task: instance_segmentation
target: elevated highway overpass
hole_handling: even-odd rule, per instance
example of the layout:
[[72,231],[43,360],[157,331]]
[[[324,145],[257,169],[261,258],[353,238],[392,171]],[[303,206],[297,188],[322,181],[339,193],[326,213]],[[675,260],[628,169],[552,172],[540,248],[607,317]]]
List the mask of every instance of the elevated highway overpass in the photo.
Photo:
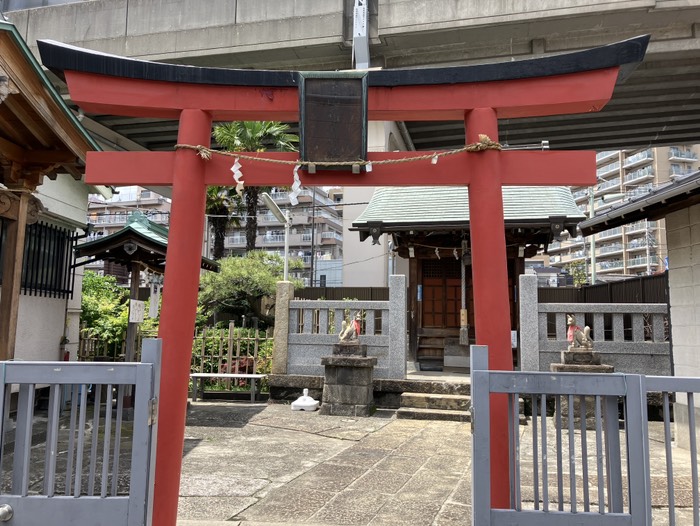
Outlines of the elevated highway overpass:
[[[552,149],[609,149],[700,142],[700,0],[542,0],[535,2],[524,0],[369,0],[370,65],[385,68],[412,68],[518,60],[603,45],[642,34],[652,35],[645,62],[617,90],[604,111],[583,115],[500,121],[500,141],[515,146],[548,140]],[[37,38],[51,39],[114,54],[156,61],[230,68],[320,70],[351,69],[353,0],[206,0],[93,0],[31,9],[12,10],[6,13],[33,47]],[[172,149],[176,136],[175,121],[142,120],[103,115],[89,115],[86,124],[109,142],[125,148]],[[446,122],[406,122],[407,133],[417,150],[459,147],[465,143],[462,121]],[[41,0],[5,0],[5,5],[18,6],[41,3]]]

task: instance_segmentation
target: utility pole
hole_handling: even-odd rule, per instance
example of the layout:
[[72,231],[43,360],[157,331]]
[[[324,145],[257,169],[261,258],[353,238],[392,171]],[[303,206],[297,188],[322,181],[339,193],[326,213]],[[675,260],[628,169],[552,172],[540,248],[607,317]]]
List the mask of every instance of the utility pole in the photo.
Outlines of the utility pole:
[[310,271],[311,277],[310,279],[311,285],[309,286],[314,287],[315,285],[315,211],[316,191],[316,187],[313,187],[312,196],[312,206],[311,229],[311,252]]
[[[591,256],[590,254],[591,266],[590,273],[591,281],[591,285],[594,285],[596,281],[596,257],[595,238],[595,234],[591,234],[590,241],[590,248]],[[589,190],[589,218],[593,218],[595,216],[594,207],[594,191],[592,186]]]
[[646,276],[651,275],[650,250],[650,243],[652,239],[652,234],[649,229],[649,223],[648,219],[645,219],[645,241],[646,263]]

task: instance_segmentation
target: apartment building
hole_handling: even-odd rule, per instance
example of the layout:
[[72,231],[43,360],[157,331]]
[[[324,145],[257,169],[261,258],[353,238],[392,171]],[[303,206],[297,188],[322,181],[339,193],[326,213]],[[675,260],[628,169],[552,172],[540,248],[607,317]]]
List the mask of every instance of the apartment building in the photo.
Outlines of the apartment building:
[[[314,189],[303,189],[297,198],[299,203],[295,206],[291,205],[288,191],[274,188],[269,194],[281,210],[290,210],[291,226],[289,236],[289,257],[301,259],[304,265],[303,271],[296,271],[297,277],[302,278],[307,286],[342,286],[343,230],[342,213],[337,205],[342,199],[342,190],[337,188],[331,189],[316,188]],[[258,234],[256,238],[256,248],[284,257],[285,231],[284,226],[261,201],[258,210]],[[243,255],[246,250],[245,217],[239,227],[231,227],[225,239],[224,246],[226,255]]]
[[[313,283],[317,286],[342,286],[342,207],[337,206],[343,199],[342,189],[336,188],[302,189],[297,206],[291,206],[288,191],[273,189],[270,195],[281,210],[289,209],[292,221],[289,243],[289,257],[303,259],[304,267],[296,276],[302,278],[308,287]],[[113,198],[108,200],[92,199],[89,204],[88,221],[93,227],[88,240],[116,232],[125,226],[129,214],[135,211],[143,213],[152,221],[165,226],[169,225],[170,200],[144,188],[134,186],[120,188]],[[258,210],[258,234],[255,248],[284,256],[285,227],[261,201]],[[225,256],[243,255],[246,251],[245,218],[241,219],[239,227],[231,226],[224,241]],[[109,263],[96,262],[86,265],[88,269],[115,275],[120,282],[126,283],[128,274],[125,268]],[[205,236],[203,255],[210,256],[213,242],[211,236]]]
[[[590,237],[567,237],[548,246],[549,261],[552,266],[563,267],[578,263],[584,265],[590,282],[611,280],[625,276],[646,275],[665,270],[667,252],[665,223],[663,219],[657,221],[644,220],[607,230]],[[662,147],[633,150],[616,150],[602,151],[597,154],[597,184],[592,187],[573,187],[572,192],[579,209],[589,217],[603,213],[608,208],[631,198],[644,195],[676,178],[690,173],[698,169],[699,163],[700,145]]]

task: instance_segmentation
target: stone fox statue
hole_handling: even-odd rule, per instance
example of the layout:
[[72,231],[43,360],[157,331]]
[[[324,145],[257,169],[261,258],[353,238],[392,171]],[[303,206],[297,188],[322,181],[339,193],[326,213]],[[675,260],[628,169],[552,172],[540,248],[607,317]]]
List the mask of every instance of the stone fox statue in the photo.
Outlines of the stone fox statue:
[[339,341],[344,342],[356,341],[360,333],[360,322],[361,316],[358,311],[353,319],[348,321],[344,320],[342,322],[342,327],[341,331],[339,335]]
[[567,333],[567,339],[570,343],[570,349],[591,349],[593,346],[593,342],[590,336],[590,326],[585,326],[582,330],[576,323],[576,317],[572,314],[567,314],[567,324],[568,328]]

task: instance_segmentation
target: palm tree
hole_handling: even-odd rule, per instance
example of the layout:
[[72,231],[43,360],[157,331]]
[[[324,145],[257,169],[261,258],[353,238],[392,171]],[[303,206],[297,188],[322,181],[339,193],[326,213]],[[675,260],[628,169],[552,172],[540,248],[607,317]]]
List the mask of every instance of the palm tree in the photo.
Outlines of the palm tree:
[[[214,127],[213,135],[218,144],[229,151],[249,152],[264,151],[268,148],[281,151],[297,151],[294,143],[298,143],[299,139],[297,135],[288,133],[289,125],[273,121],[237,121],[228,123],[219,124]],[[265,187],[246,187],[244,195],[246,214],[246,250],[251,251],[256,249],[255,243],[257,232],[257,213],[259,194],[270,189]]]
[[207,188],[206,203],[206,213],[209,218],[208,224],[212,231],[214,236],[214,242],[212,254],[213,259],[218,260],[224,256],[224,240],[229,225],[234,224],[238,225],[240,223],[238,219],[232,219],[230,215],[240,208],[241,201],[239,197],[232,188],[221,186],[212,186]]

